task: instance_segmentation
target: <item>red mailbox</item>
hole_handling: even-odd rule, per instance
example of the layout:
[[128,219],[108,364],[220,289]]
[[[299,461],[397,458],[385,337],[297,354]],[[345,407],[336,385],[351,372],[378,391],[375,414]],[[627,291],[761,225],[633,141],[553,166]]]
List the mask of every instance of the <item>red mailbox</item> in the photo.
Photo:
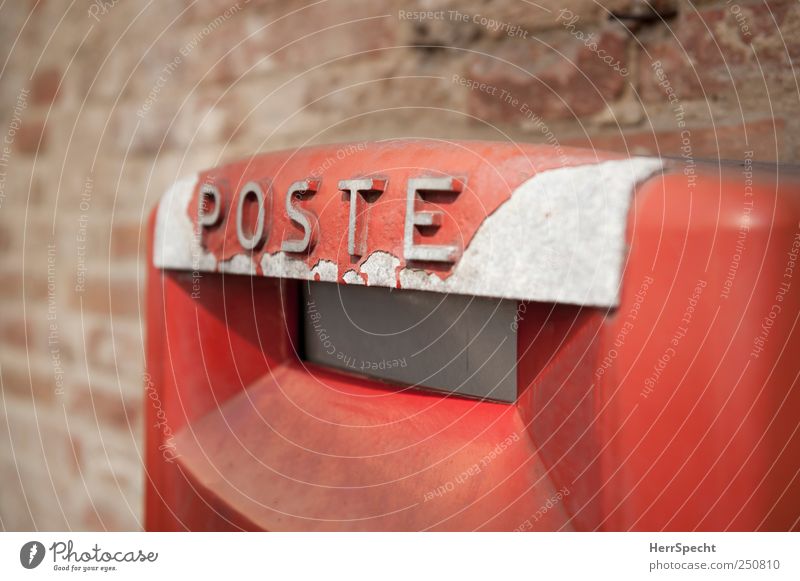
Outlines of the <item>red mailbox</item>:
[[508,143],[395,140],[326,146],[260,155],[177,181],[152,215],[148,293],[147,529],[161,530],[792,530],[800,528],[800,360],[800,271],[800,179],[791,168],[753,164],[699,163]]

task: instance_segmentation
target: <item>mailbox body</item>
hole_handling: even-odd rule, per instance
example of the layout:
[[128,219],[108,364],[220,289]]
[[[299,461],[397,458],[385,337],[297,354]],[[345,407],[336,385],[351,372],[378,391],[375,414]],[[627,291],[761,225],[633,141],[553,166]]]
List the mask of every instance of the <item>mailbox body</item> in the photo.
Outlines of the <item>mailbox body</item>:
[[[800,240],[800,178],[788,168],[628,159],[597,152],[511,144],[401,141],[324,147],[262,155],[201,174],[182,185],[181,195],[166,196],[151,221],[148,293],[146,528],[161,530],[796,530],[800,525],[800,398],[798,394],[800,286],[795,268]],[[307,361],[303,353],[303,286],[325,282],[499,298],[519,305],[514,322],[516,398],[508,402],[385,382]],[[258,234],[258,213],[237,215],[239,199],[253,181],[262,185],[265,235],[251,250],[242,248]],[[356,222],[351,219],[351,196],[362,194],[340,188],[345,180],[375,180],[356,205]],[[408,190],[414,179],[451,179],[446,193]],[[222,188],[215,208],[200,206],[204,183]],[[436,228],[420,227],[408,215],[440,212]],[[505,229],[521,211],[531,230],[520,240],[518,225]],[[305,241],[303,252],[283,251],[284,242]],[[217,209],[221,215],[206,227],[198,223]],[[511,203],[541,205],[531,214]],[[309,218],[305,229],[290,205]],[[414,247],[438,249],[418,256]]]

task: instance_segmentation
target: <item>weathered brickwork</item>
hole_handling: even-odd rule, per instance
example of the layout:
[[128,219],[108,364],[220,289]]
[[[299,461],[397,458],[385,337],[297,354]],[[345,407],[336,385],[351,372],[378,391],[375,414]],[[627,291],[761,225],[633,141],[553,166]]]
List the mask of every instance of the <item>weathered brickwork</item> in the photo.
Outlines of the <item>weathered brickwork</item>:
[[418,136],[435,138],[517,140],[676,156],[743,158],[750,151],[755,160],[793,162],[800,158],[799,84],[793,66],[800,56],[800,8],[796,0],[660,1],[658,15],[636,0],[455,1],[329,0],[306,7],[306,2],[273,0],[141,2],[133,0],[96,0],[75,4],[42,0],[7,2],[0,9],[0,305],[0,527],[7,529],[134,529],[142,526],[144,381],[143,376],[143,281],[147,216],[162,192],[180,175],[259,151],[328,142]]

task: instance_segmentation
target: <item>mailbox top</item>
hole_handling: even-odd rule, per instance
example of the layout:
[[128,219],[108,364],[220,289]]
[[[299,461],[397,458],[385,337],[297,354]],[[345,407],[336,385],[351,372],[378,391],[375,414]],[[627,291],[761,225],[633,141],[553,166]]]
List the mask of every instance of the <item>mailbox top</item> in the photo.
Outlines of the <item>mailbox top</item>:
[[154,262],[158,268],[280,277],[505,298],[611,307],[616,305],[625,253],[625,231],[630,203],[637,183],[662,170],[662,161],[654,158],[630,158],[584,150],[512,143],[391,140],[312,147],[260,155],[178,180],[161,200],[156,215]]

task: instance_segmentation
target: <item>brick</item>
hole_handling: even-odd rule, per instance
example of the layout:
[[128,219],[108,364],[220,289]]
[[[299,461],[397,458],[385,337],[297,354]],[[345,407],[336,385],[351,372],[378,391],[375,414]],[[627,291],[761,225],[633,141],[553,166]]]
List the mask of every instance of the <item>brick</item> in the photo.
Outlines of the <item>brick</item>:
[[[7,168],[0,169],[6,171],[6,175],[0,178],[0,195],[4,196],[0,201],[0,228],[6,228],[9,223],[15,227],[19,225],[19,219],[13,215],[23,207],[41,202],[43,192],[40,191],[39,182],[36,176],[44,165],[39,163],[37,168],[35,159],[20,153],[16,145],[12,145],[12,150]],[[26,118],[23,112],[23,124]],[[16,133],[11,137],[16,139]],[[4,137],[0,136],[0,140],[4,140]]]
[[[737,124],[712,127],[691,127],[689,136],[692,154],[695,158],[726,159],[743,159],[745,149],[752,150],[756,161],[773,161],[780,158],[783,151],[785,121],[768,119],[750,122],[745,125]],[[635,155],[682,156],[683,137],[681,131],[671,129],[652,132],[640,132],[617,133],[569,139],[563,139],[562,145],[594,148],[598,150],[615,151]]]
[[26,339],[26,333],[29,338],[31,333],[25,318],[21,313],[4,312],[0,317],[0,344],[5,349],[12,347],[24,352],[28,349],[28,341],[31,339]]
[[[426,108],[436,108],[457,110],[461,108],[459,87],[452,82],[452,70],[459,70],[454,62],[447,60],[434,70],[428,71],[431,76],[443,76],[441,80],[431,79],[426,76],[420,77],[416,59],[410,59],[399,53],[391,53],[381,60],[380,64],[363,62],[356,65],[344,63],[315,71],[304,76],[308,81],[302,98],[298,99],[308,106],[307,112],[327,114],[332,118],[358,117],[366,110],[379,110],[387,108],[419,107],[416,113],[419,117]],[[297,104],[289,102],[284,105],[286,109],[297,108]],[[312,120],[311,115],[304,115],[302,120],[295,117],[295,121]],[[335,87],[349,87],[344,91],[336,91]],[[272,106],[263,109],[277,109]]]
[[[40,215],[28,211],[28,216],[22,216],[16,220],[12,220],[0,222],[2,228],[6,231],[9,238],[9,249],[11,254],[21,258],[24,250],[26,262],[34,257],[38,260],[42,254],[46,257],[49,245],[53,244],[54,240],[52,236],[53,221],[52,216]],[[31,266],[39,266],[33,262]],[[42,272],[46,271],[43,267]]]
[[[16,334],[16,339],[9,336],[9,341],[16,340],[24,350],[34,356],[40,355],[46,359],[52,367],[57,360],[64,369],[76,361],[74,348],[71,342],[73,335],[68,325],[67,312],[56,305],[55,311],[50,309],[50,305],[45,303],[37,305],[28,300],[24,313],[25,327],[14,324],[7,332]],[[4,315],[11,324],[15,321],[15,314],[10,313]],[[25,341],[25,331],[27,331],[27,345]]]
[[395,47],[398,30],[394,16],[396,3],[383,0],[368,3],[341,3],[334,12],[325,4],[311,5],[306,9],[287,17],[259,33],[255,39],[261,54],[274,54],[272,58],[279,63],[304,69],[340,57],[364,53],[363,58],[376,58],[385,53],[378,49]]
[[49,68],[36,72],[32,80],[31,97],[33,104],[40,105],[48,105],[55,102],[58,96],[59,89],[59,85],[61,81],[61,73],[56,68]]
[[33,398],[35,405],[39,406],[52,403],[56,400],[57,392],[56,378],[54,374],[54,368],[48,365],[36,366],[36,360],[31,361],[30,369],[26,366],[29,360],[24,351],[19,351],[18,363],[12,366],[7,360],[3,365],[0,374],[2,381],[3,392],[6,397],[17,398],[26,402]]
[[227,112],[216,105],[217,95],[212,98],[194,92],[176,113],[174,119],[173,131],[170,136],[170,145],[179,150],[178,144],[190,144],[194,147],[208,144],[217,147],[221,140],[225,122],[228,117]]
[[[532,42],[509,41],[490,56],[476,57],[468,70],[467,78],[497,89],[484,90],[468,89],[468,108],[470,113],[485,121],[519,121],[525,117],[524,104],[537,115],[547,120],[570,119],[603,111],[607,102],[620,96],[628,81],[622,72],[628,72],[627,37],[618,26],[612,24],[594,31],[580,31],[585,37],[591,34],[597,35],[597,50],[608,56],[620,72],[615,70],[569,31],[560,31],[542,43]],[[506,91],[520,102],[516,104],[504,100],[502,91]]]
[[31,119],[25,118],[21,126],[14,139],[14,144],[17,150],[23,153],[30,154],[35,154],[46,148],[47,140],[46,126],[43,119]]
[[[72,501],[75,492],[83,488],[71,435],[71,426],[64,418],[62,410],[45,410],[37,406],[36,416],[30,403],[16,402],[6,407],[0,415],[0,433],[11,434],[13,451],[0,448],[0,485],[4,508],[12,510],[3,513],[3,521],[7,524],[6,515],[22,520],[20,513],[28,515],[34,529],[67,530],[78,518]],[[22,485],[18,495],[24,490],[24,496],[9,497],[15,487],[7,487],[6,482],[18,479]]]
[[[65,80],[81,97],[90,90],[90,103],[99,100],[110,100],[109,104],[119,98],[148,92],[152,86],[163,66],[173,59],[176,53],[181,19],[171,23],[180,13],[183,8],[177,1],[145,6],[135,2],[118,2],[103,14],[98,15],[98,22],[87,14],[87,10],[84,5],[80,24],[75,25],[81,38],[90,24],[94,27],[84,43],[77,47],[77,55]],[[176,84],[171,85],[172,90],[176,90]]]
[[81,450],[81,460],[82,472],[85,476],[86,484],[82,493],[85,497],[85,507],[80,517],[80,526],[92,530],[137,530],[142,528],[140,509],[141,510],[144,479],[141,474],[141,462],[128,429],[117,434],[105,436],[101,429],[87,427],[78,434],[78,445]]
[[248,20],[248,15],[252,13],[252,7],[248,5],[238,12],[224,12],[230,5],[215,10],[202,19],[195,19],[181,27],[173,52],[181,56],[181,63],[173,78],[184,78],[193,83],[218,83],[230,85],[253,68],[259,69],[258,64],[266,54],[259,51],[261,42],[260,33],[254,30],[254,26],[262,26],[265,22]]
[[147,224],[134,223],[112,223],[110,232],[111,254],[113,259],[146,259]]
[[99,424],[114,428],[125,432],[129,432],[129,424],[132,428],[137,425],[141,417],[141,399],[132,398],[107,387],[93,389],[87,384],[71,384],[68,389],[69,399],[68,408],[71,418],[85,420],[90,425]]
[[171,145],[170,136],[173,129],[172,124],[175,112],[170,105],[175,105],[168,97],[167,92],[158,100],[153,102],[150,109],[146,111],[142,109],[140,104],[125,104],[115,109],[110,119],[111,131],[110,136],[113,140],[113,146],[120,152],[129,151],[135,155],[152,157]]
[[137,325],[125,325],[115,321],[113,328],[108,320],[103,321],[86,323],[83,339],[85,344],[86,354],[93,368],[116,376],[122,372],[134,376],[141,370],[144,360],[143,338],[141,328]]
[[642,41],[645,51],[640,58],[641,96],[646,101],[665,101],[664,88],[658,85],[665,79],[657,73],[654,63],[660,63],[664,75],[680,99],[706,99],[724,97],[735,90],[743,91],[749,83],[761,85],[792,73],[792,61],[800,57],[800,17],[795,2],[781,0],[769,2],[745,2],[712,6],[697,11],[684,8],[679,17],[668,29],[661,29]]
[[138,506],[139,502],[134,494],[127,499],[119,492],[115,490],[117,482],[111,482],[97,488],[96,492],[91,495],[92,502],[87,504],[81,516],[81,529],[95,531],[134,531],[143,529],[144,523],[139,514]]
[[0,489],[4,490],[0,498],[0,512],[3,516],[3,531],[20,531],[35,530],[36,526],[34,516],[25,508],[25,489],[29,484],[23,484],[22,479],[17,474],[17,466],[11,449],[5,450],[3,445],[0,449]]
[[4,305],[17,305],[21,306],[23,298],[23,278],[24,280],[24,298],[26,302],[44,302],[47,298],[47,280],[44,272],[29,272],[23,273],[22,269],[11,269],[3,268],[0,272],[0,276],[3,282],[0,286],[0,299],[2,299]]
[[465,2],[461,0],[430,0],[419,6],[413,6],[406,2],[401,2],[394,6],[394,14],[398,15],[398,10],[415,11],[445,11],[444,21],[428,20],[422,22],[433,28],[444,30],[447,26],[440,26],[439,23],[447,25],[459,23],[463,21],[452,16],[448,11],[455,11],[468,17],[468,23],[483,29],[483,34],[497,39],[507,35],[507,28],[503,29],[497,24],[489,25],[481,23],[483,18],[512,26],[517,26],[530,33],[550,28],[558,27],[555,22],[561,9],[566,9],[578,16],[583,24],[596,24],[607,20],[611,11],[624,11],[637,0],[538,0],[534,3],[520,2],[497,2],[491,3]]
[[70,304],[75,308],[79,308],[81,301],[85,312],[106,315],[110,313],[121,316],[141,316],[142,314],[139,310],[140,305],[144,310],[144,297],[141,293],[138,285],[144,282],[117,277],[105,278],[98,278],[90,273],[82,292],[72,292],[70,296]]
[[0,250],[3,254],[7,254],[7,251],[12,248],[12,235],[9,228],[5,228],[0,225]]
[[[234,3],[229,0],[205,0],[201,3],[194,0],[184,0],[186,20],[195,23],[205,23],[216,18]],[[248,17],[252,18],[256,17],[260,20],[265,19],[268,15],[270,9],[275,9],[279,8],[281,4],[280,0],[248,0],[246,8]]]
[[[113,127],[113,145],[120,152],[130,151],[133,155],[149,158],[174,150],[185,152],[187,147],[211,143],[216,145],[220,142],[224,113],[214,106],[213,102],[206,99],[202,99],[193,94],[188,96],[170,91],[166,88],[155,98],[150,100],[146,98],[138,103],[126,103],[115,110],[111,117],[111,123]],[[120,167],[114,168],[118,174]]]

